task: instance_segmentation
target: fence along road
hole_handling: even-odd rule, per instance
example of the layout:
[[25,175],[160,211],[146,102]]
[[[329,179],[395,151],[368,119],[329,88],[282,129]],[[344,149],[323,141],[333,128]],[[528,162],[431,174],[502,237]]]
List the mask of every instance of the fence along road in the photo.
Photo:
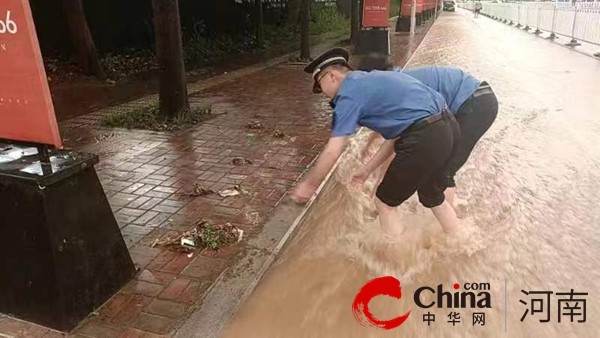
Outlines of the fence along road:
[[[589,43],[598,46],[600,50],[600,3],[579,4],[575,6],[569,4],[541,3],[523,3],[519,4],[507,3],[483,3],[481,13],[487,16],[516,24],[517,27],[522,27],[526,30],[533,30],[537,35],[544,31],[550,33],[549,38],[552,39],[558,35],[570,38],[569,46],[576,46],[580,45],[580,41]],[[475,3],[460,3],[459,7],[470,10],[474,9]],[[600,56],[600,52],[594,56]]]

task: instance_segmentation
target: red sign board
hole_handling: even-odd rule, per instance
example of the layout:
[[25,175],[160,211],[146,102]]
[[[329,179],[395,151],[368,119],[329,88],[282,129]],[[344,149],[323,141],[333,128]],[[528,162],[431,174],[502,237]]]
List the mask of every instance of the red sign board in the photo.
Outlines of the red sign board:
[[0,138],[19,141],[48,144],[61,148],[62,144],[54,111],[32,15],[28,0],[0,0]]
[[389,27],[389,10],[390,0],[364,0],[363,15],[363,22],[362,24],[363,28],[384,27]]

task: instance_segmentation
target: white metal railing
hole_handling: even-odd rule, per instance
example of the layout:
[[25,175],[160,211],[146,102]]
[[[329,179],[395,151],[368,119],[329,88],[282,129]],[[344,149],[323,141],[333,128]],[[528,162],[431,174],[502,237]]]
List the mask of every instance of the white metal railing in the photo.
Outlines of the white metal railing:
[[[560,35],[571,38],[571,44],[577,44],[578,40],[593,44],[600,45],[600,2],[580,3],[574,6],[570,3],[525,2],[521,3],[483,3],[482,5],[481,13],[494,18],[501,19],[511,22],[520,27],[525,27],[533,29],[537,32],[546,31],[550,33],[552,37],[556,35]],[[460,3],[459,7],[473,11],[475,3]]]

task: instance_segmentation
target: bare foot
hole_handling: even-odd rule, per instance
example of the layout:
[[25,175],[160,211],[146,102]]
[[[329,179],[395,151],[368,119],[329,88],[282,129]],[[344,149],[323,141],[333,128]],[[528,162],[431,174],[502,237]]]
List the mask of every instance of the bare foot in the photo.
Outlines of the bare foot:
[[432,241],[430,237],[426,237],[424,240],[423,244],[423,248],[426,250],[427,250],[431,249],[432,245]]

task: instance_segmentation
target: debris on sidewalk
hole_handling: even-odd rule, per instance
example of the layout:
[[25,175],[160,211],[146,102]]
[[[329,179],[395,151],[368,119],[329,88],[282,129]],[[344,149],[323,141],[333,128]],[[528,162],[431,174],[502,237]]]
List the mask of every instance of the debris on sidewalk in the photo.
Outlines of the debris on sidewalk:
[[310,63],[313,59],[312,58],[304,59],[299,56],[290,56],[288,63],[288,65],[299,66],[305,66]]
[[99,133],[96,137],[95,135],[96,144],[104,141],[115,136],[115,133]]
[[192,191],[188,192],[180,193],[180,195],[185,196],[197,197],[200,196],[206,196],[215,193],[213,190],[209,189],[202,188],[198,183],[194,183],[194,185]]
[[259,114],[258,113],[253,115],[254,118],[275,118],[275,115],[271,114],[267,115]]
[[248,192],[247,191],[242,189],[239,185],[235,185],[234,187],[225,189],[220,191],[219,190],[219,195],[223,197],[227,197],[236,196],[242,194],[248,194]]
[[281,131],[278,129],[273,132],[273,137],[277,138],[281,138],[285,137],[285,133]]
[[162,239],[156,239],[152,242],[151,247],[161,246],[171,250],[191,254],[197,249],[204,249],[217,250],[224,245],[235,243],[239,243],[242,239],[243,235],[243,231],[230,223],[219,224],[215,225],[212,222],[203,220],[196,223],[192,229],[172,237],[168,236]]
[[246,126],[246,128],[255,130],[264,129],[264,127],[260,121],[251,121],[253,122],[249,122]]
[[250,160],[246,158],[237,157],[233,159],[232,162],[235,165],[240,165],[250,164],[254,163]]

